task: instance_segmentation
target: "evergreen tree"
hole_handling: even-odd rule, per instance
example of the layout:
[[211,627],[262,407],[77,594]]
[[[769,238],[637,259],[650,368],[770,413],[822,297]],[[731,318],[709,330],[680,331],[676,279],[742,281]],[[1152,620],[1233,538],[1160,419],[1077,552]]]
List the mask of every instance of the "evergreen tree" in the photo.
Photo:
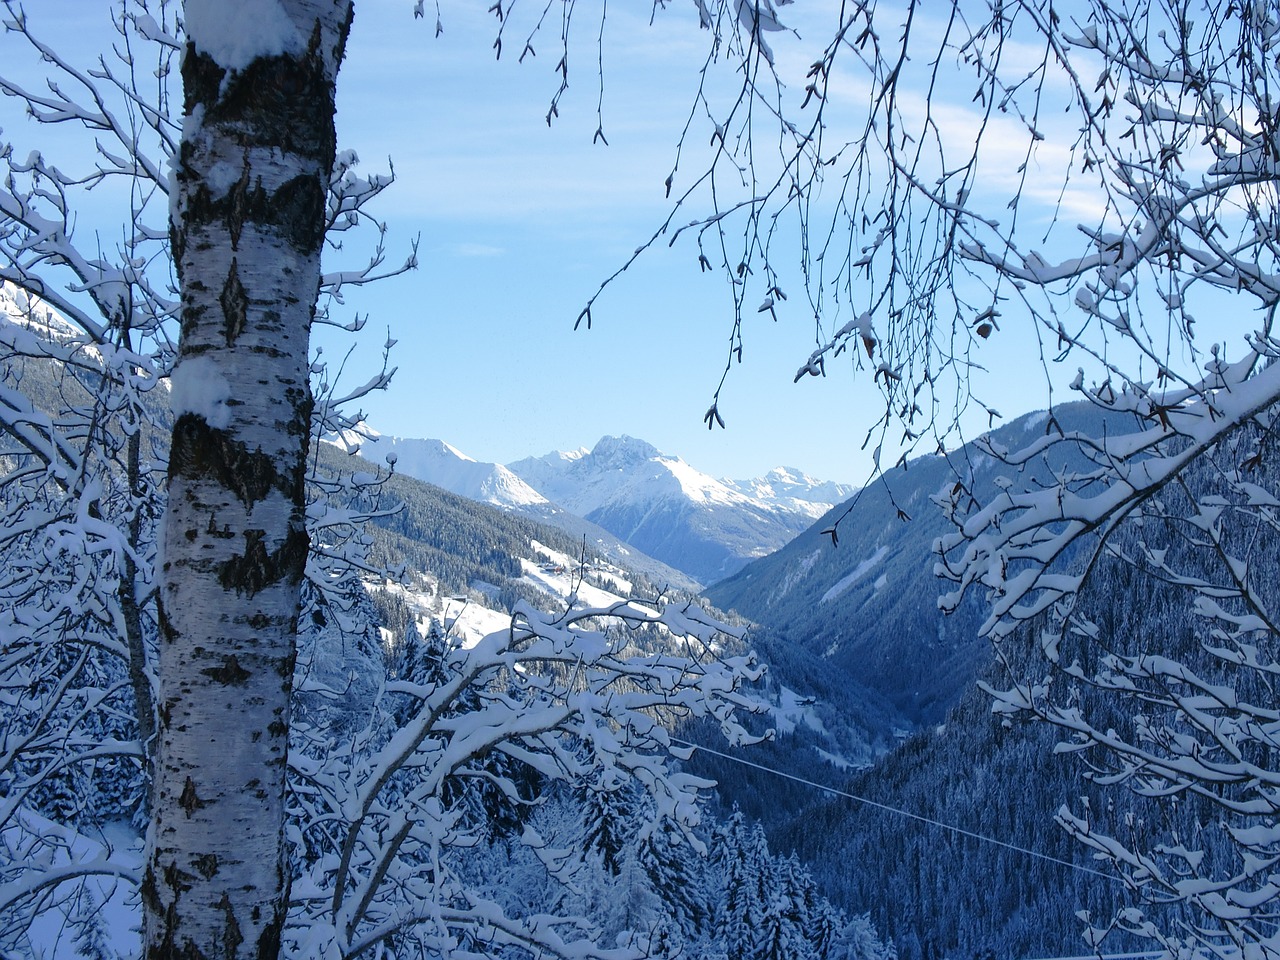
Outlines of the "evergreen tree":
[[727,822],[716,832],[713,843],[713,863],[718,875],[720,896],[714,914],[714,934],[717,941],[722,945],[729,960],[747,960],[750,932],[759,909],[755,897],[761,864],[752,854],[750,843],[751,831],[742,812],[735,809]]
[[676,838],[667,830],[655,830],[641,842],[639,857],[652,888],[672,918],[672,924],[683,941],[692,942],[710,934],[713,911],[708,901],[706,864],[692,849],[688,843]]
[[98,904],[90,889],[88,883],[84,883],[76,894],[76,903],[70,919],[76,931],[74,941],[78,956],[82,960],[117,960],[117,954],[112,947]]
[[586,851],[600,856],[605,869],[616,877],[621,871],[624,851],[632,845],[636,831],[636,816],[639,794],[634,785],[623,783],[607,772],[604,777],[580,784],[575,792],[583,813],[583,846]]

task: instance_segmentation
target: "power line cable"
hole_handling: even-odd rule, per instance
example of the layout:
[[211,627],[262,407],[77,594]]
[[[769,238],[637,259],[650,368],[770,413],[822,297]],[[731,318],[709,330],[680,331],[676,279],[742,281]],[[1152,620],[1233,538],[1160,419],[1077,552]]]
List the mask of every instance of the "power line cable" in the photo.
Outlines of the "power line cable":
[[1119,877],[1011,843],[987,836],[906,810],[882,803],[741,758],[709,747],[672,737],[672,742],[722,758],[754,769],[809,786],[832,795],[852,800],[881,810],[944,829],[955,834],[1000,847],[1077,871],[1099,877],[1118,884],[1125,882]]

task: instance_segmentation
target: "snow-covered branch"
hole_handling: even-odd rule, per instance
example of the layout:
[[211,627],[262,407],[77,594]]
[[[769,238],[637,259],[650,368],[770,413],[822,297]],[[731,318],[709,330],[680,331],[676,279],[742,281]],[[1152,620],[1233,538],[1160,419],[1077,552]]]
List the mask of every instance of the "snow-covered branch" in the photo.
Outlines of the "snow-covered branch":
[[[752,739],[735,717],[760,708],[743,686],[761,675],[750,658],[721,656],[720,643],[737,635],[690,604],[652,605],[633,601],[602,607],[574,605],[552,614],[523,605],[514,610],[511,627],[468,646],[447,644],[434,648],[411,676],[387,681],[374,697],[366,725],[351,735],[350,748],[337,750],[318,719],[297,725],[297,747],[290,756],[295,770],[299,843],[313,853],[315,865],[303,889],[329,891],[325,898],[309,896],[297,921],[300,943],[305,929],[330,931],[326,948],[346,957],[398,929],[443,945],[464,931],[481,941],[535,944],[554,955],[604,957],[633,956],[562,938],[561,932],[583,922],[571,917],[514,917],[468,892],[457,856],[477,843],[492,829],[470,783],[483,784],[497,802],[527,805],[542,802],[529,792],[530,779],[547,784],[603,776],[615,786],[632,781],[650,798],[651,818],[642,833],[667,822],[689,835],[698,822],[698,794],[708,783],[677,771],[666,723],[712,716],[737,743]],[[522,841],[540,848],[539,835],[526,829]],[[313,932],[309,949],[320,949]]]

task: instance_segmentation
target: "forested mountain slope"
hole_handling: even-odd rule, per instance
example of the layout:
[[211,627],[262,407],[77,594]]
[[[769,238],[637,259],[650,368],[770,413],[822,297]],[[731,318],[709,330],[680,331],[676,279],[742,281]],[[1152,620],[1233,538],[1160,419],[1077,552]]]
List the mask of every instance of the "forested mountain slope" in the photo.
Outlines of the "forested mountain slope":
[[[1091,909],[1095,917],[1110,917],[1123,892],[1119,883],[844,797],[822,796],[811,789],[800,794],[790,823],[772,833],[777,848],[794,851],[808,864],[824,893],[839,902],[860,903],[904,960],[939,960],[944,957],[1049,957],[1087,954],[1077,910]],[[1098,791],[1081,782],[1079,768],[1067,757],[1053,755],[1053,734],[1039,727],[1002,728],[982,694],[972,689],[944,723],[910,738],[875,764],[840,785],[848,793],[978,835],[1092,869],[1092,857],[1053,822],[1056,809],[1088,792],[1101,804]]]
[[[897,713],[891,724],[904,731],[938,723],[969,688],[990,655],[990,646],[976,635],[985,614],[976,601],[970,600],[952,615],[943,616],[936,601],[944,586],[934,576],[933,541],[950,528],[932,499],[962,483],[980,499],[1006,478],[1022,487],[1056,465],[1035,464],[1019,475],[970,444],[959,451],[916,459],[890,471],[821,518],[784,547],[705,589],[704,595],[719,608],[735,612],[762,626],[781,643],[817,659],[832,675],[849,678],[872,691]],[[993,432],[992,437],[1005,447],[1016,448],[1052,429],[1068,430],[1101,421],[1098,412],[1077,403],[1057,409],[1052,419],[1044,412],[1028,414]],[[838,523],[836,539],[826,532]]]
[[[1232,582],[1280,583],[1280,553],[1271,524],[1259,522],[1272,514],[1279,452],[1268,436],[1248,430],[1190,467],[1146,510],[1116,527],[1072,609],[1074,628],[1056,639],[1050,613],[1028,621],[1000,643],[1000,663],[988,658],[976,675],[991,691],[1016,691],[999,701],[969,682],[943,722],[927,727],[840,785],[848,793],[903,812],[785,786],[793,817],[770,832],[776,847],[798,852],[829,897],[865,906],[904,960],[938,960],[943,957],[1051,957],[1150,949],[1151,942],[1124,934],[1122,928],[1158,930],[1175,937],[1206,928],[1195,893],[1226,910],[1270,890],[1267,880],[1226,900],[1216,894],[1252,877],[1274,828],[1268,806],[1247,801],[1255,783],[1268,779],[1273,734],[1250,717],[1274,717],[1274,634],[1242,611]],[[1106,845],[1121,844],[1133,853],[1130,884],[1064,828],[1064,823]],[[1057,728],[1009,706],[1023,697],[1061,722]],[[1217,776],[1211,784],[1193,778],[1183,757],[1199,757]],[[1100,947],[1084,938],[1088,929],[1108,932]],[[1246,630],[1232,639],[1220,625],[1238,621]],[[1078,569],[1084,558],[1066,557],[1065,569]],[[1125,742],[1146,748],[1145,756],[1122,746]]]

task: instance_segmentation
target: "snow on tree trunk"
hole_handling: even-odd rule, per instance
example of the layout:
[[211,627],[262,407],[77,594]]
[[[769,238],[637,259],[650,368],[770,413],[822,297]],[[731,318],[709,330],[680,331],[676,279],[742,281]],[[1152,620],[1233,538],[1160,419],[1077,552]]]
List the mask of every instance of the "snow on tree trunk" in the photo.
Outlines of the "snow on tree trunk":
[[175,166],[172,244],[182,291],[181,344],[173,379],[174,423],[162,560],[158,755],[144,894],[147,957],[275,957],[288,900],[289,869],[283,827],[289,710],[301,579],[309,545],[304,523],[304,478],[311,406],[308,345],[319,285],[326,190],[334,159],[334,89],[353,8],[350,0],[186,0],[183,139]]

